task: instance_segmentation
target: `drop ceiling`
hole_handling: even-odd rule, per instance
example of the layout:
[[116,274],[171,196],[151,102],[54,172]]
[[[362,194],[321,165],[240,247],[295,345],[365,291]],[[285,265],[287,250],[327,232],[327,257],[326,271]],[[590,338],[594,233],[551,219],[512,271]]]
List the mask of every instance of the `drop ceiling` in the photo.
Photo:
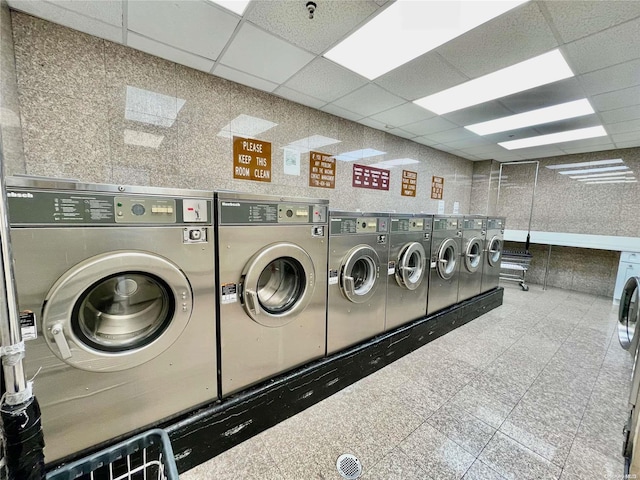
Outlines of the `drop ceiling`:
[[[270,93],[471,160],[493,159],[507,161],[640,146],[640,0],[622,1],[530,1],[371,81],[325,58],[323,54],[392,4],[392,0],[318,0],[314,18],[309,20],[305,0],[251,0],[242,17],[207,0],[103,0],[7,1],[12,8]],[[414,104],[413,101],[558,48],[576,76],[440,116]],[[478,135],[462,127],[468,125],[587,97],[596,114],[484,136]],[[607,136],[509,151],[497,143],[599,125],[605,128]]]

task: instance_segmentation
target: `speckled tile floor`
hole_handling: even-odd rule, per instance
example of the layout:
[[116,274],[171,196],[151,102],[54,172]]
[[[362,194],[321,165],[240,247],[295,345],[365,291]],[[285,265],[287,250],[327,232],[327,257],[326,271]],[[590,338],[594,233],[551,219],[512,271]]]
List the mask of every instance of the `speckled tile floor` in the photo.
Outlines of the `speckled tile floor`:
[[420,349],[299,414],[180,476],[182,480],[225,479],[242,480],[342,479],[334,464],[341,453],[354,453],[363,464],[363,480],[445,480],[622,479],[621,434],[625,419],[632,359],[618,344],[616,329],[617,310],[608,298],[556,289],[544,290],[533,284],[529,292],[523,292],[516,286],[506,285],[504,305]]

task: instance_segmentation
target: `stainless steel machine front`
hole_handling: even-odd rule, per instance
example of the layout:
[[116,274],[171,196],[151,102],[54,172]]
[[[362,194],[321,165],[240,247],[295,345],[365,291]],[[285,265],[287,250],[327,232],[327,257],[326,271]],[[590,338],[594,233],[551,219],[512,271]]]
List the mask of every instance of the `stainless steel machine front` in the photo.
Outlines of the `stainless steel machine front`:
[[462,220],[462,244],[460,274],[458,293],[458,302],[471,298],[481,293],[482,274],[484,259],[484,247],[486,239],[486,217],[474,216],[465,216]]
[[327,328],[327,353],[333,353],[383,332],[385,328],[385,311],[388,270],[388,258],[389,214],[335,211],[331,211],[329,215],[330,236],[329,241]]
[[408,322],[426,316],[429,275],[429,258],[431,249],[432,215],[400,215],[392,214],[390,220],[389,247],[389,262],[387,290],[386,315],[385,330],[390,330]]
[[433,229],[431,255],[427,313],[431,314],[457,303],[459,278],[462,233],[461,229],[462,218],[458,216],[442,216],[436,215],[433,221]]
[[9,178],[7,184],[12,241],[23,337],[26,344],[26,369],[29,377],[36,375],[34,387],[42,409],[46,462],[54,461],[213,400],[217,398],[214,261],[214,247],[211,192],[154,189]]
[[482,272],[481,292],[485,292],[497,288],[499,284],[500,270],[504,238],[505,221],[505,217],[487,217],[486,237],[484,251],[485,259],[483,263]]
[[328,240],[327,223],[327,201],[231,193],[216,193],[218,254],[221,393],[225,396],[324,355],[326,334],[326,273]]

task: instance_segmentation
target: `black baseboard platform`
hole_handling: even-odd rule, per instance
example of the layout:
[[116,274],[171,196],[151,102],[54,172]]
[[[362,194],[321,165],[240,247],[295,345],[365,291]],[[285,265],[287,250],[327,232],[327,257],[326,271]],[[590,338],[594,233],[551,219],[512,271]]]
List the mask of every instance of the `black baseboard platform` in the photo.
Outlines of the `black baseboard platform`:
[[326,398],[422,346],[503,304],[503,288],[497,288],[425,318],[418,320],[356,346],[317,361],[197,411],[179,421],[163,426],[169,433],[179,471],[184,472],[208,460]]

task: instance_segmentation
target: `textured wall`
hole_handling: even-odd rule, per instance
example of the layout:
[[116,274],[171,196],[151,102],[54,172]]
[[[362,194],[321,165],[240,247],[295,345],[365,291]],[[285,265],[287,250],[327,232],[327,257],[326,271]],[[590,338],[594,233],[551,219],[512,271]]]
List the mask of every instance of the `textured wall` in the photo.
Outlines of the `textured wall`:
[[[234,83],[20,13],[12,12],[15,50],[24,135],[27,174],[75,178],[85,181],[174,187],[239,190],[252,192],[328,198],[334,208],[417,212],[437,210],[437,201],[430,199],[431,175],[445,176],[444,199],[447,213],[452,212],[454,202],[460,202],[460,213],[468,213],[473,165],[470,161]],[[357,163],[372,164],[389,159],[412,158],[421,162],[404,168],[418,172],[418,193],[416,198],[400,196],[402,167],[392,170],[389,192],[351,188],[351,163],[337,162],[336,190],[308,187],[308,153],[301,156],[301,176],[284,175],[282,148],[291,142],[318,134],[341,142],[316,149],[331,155],[371,147],[387,153]],[[232,180],[232,145],[228,132],[221,132],[228,123],[242,114],[274,122],[278,125],[252,137],[272,143],[272,183]],[[153,93],[126,103],[131,87]],[[159,103],[150,98],[163,98]]]
[[[614,289],[620,255],[619,252],[581,248],[552,246],[550,260],[548,255],[550,248],[546,245],[531,244],[530,251],[533,257],[526,277],[527,283],[543,284],[548,258],[549,260],[549,272],[547,282],[548,286],[612,297]],[[524,251],[524,243],[512,242],[505,242],[505,250]]]
[[16,81],[16,74],[13,39],[11,21],[11,14],[5,0],[0,0],[0,140],[0,149],[2,153],[5,171],[15,173],[25,173],[24,153],[23,149],[18,96],[18,87]]

